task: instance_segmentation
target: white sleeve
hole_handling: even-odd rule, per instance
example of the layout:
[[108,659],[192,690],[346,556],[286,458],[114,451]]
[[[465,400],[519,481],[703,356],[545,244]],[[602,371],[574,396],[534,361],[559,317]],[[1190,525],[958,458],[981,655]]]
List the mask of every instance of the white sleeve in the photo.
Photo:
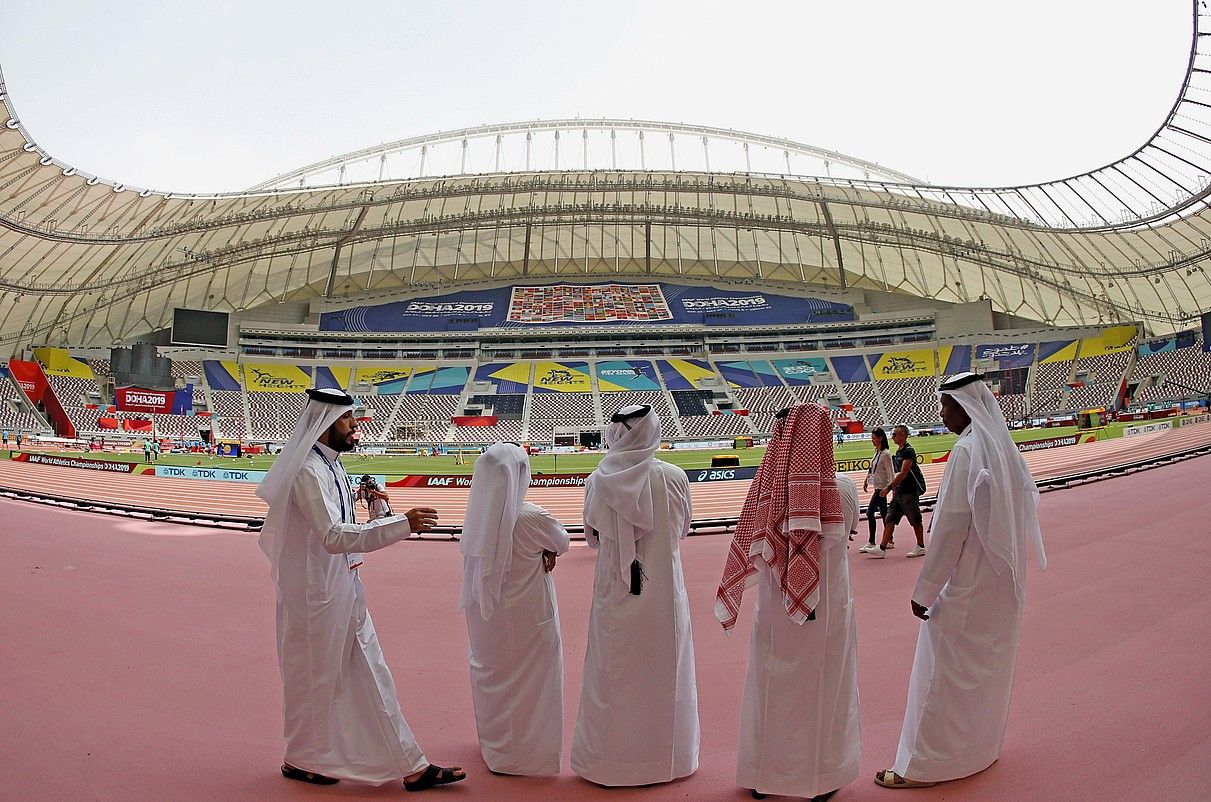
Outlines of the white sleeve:
[[663,463],[669,467],[664,469],[669,505],[671,514],[681,516],[677,533],[680,538],[685,538],[690,532],[693,519],[692,500],[688,478],[684,470],[667,463]]
[[585,488],[583,522],[585,540],[587,545],[594,550],[599,549],[600,545],[600,540],[596,530],[593,525],[588,519],[588,511],[591,507],[590,502],[593,492],[593,482],[594,476],[592,473],[586,481]]
[[310,530],[320,533],[325,550],[333,554],[372,552],[407,538],[411,533],[407,518],[403,516],[393,516],[362,524],[340,522],[334,510],[328,503],[324,495],[319,477],[305,467],[296,478],[292,490],[292,500],[302,514]]
[[526,537],[527,544],[533,544],[536,550],[548,550],[560,555],[566,553],[571,543],[564,525],[542,507],[526,502],[523,506],[518,519],[518,526],[514,536],[520,535]]
[[959,561],[972,524],[972,513],[967,493],[970,468],[970,454],[966,448],[955,448],[947,461],[942,485],[931,521],[929,544],[912,598],[924,607],[932,605],[952,575]]

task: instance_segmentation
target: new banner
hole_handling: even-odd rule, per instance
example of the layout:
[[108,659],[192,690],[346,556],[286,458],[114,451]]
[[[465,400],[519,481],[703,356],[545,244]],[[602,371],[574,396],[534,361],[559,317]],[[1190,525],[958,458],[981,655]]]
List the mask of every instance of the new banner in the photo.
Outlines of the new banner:
[[312,380],[309,368],[287,365],[259,364],[245,364],[244,368],[245,388],[250,392],[283,392],[302,393],[311,386]]
[[873,354],[868,356],[874,377],[878,379],[897,379],[936,376],[936,355],[932,349],[919,349],[917,350],[890,352],[879,355]]
[[533,385],[536,392],[561,392],[570,393],[574,392],[589,393],[592,389],[588,363],[582,362],[571,362],[561,363],[544,361],[535,364]]

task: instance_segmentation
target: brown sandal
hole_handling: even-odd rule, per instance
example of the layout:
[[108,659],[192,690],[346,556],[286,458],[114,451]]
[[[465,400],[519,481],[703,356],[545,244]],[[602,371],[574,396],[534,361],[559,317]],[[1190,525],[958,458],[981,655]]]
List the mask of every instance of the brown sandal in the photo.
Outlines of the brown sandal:
[[881,771],[875,773],[875,783],[883,787],[896,789],[917,788],[925,788],[932,787],[937,784],[933,782],[921,782],[897,775],[893,770],[889,769]]

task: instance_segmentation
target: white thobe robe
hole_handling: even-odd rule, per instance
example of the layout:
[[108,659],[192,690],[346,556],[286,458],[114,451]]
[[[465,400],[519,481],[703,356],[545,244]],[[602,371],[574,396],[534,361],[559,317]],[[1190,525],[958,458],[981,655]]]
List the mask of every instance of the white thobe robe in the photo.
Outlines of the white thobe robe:
[[400,515],[364,524],[353,523],[354,498],[336,453],[319,444],[307,458],[293,485],[284,523],[277,536],[285,538],[278,568],[277,634],[280,667],[283,679],[286,747],[285,762],[297,768],[339,778],[383,785],[425,768],[428,763],[401,712],[391,674],[386,664],[366,604],[356,565],[359,553],[374,551],[409,537],[409,521]]
[[[656,526],[635,543],[644,574],[641,594],[618,598],[619,566],[603,548],[597,557],[580,705],[570,756],[573,772],[588,780],[605,786],[632,786],[665,782],[692,774],[697,768],[700,736],[690,615],[679,551],[679,540],[688,534],[692,516],[688,479],[683,470],[654,459],[651,483]],[[589,545],[598,547],[598,539],[589,532]],[[586,527],[600,528],[602,522],[586,521]]]
[[824,535],[821,544],[820,600],[813,619],[797,625],[787,616],[778,580],[764,560],[756,559],[758,592],[742,703],[736,780],[740,786],[769,794],[811,797],[838,789],[858,777],[861,748],[857,678],[856,631],[846,545],[857,518],[857,507],[843,504],[847,515],[843,532]]
[[968,776],[989,767],[1000,754],[1008,713],[1022,607],[1010,570],[997,575],[972,527],[972,512],[968,490],[975,477],[971,475],[970,443],[965,436],[959,438],[948,459],[932,521],[930,543],[912,599],[928,608],[929,620],[922,622],[912,669],[905,717],[893,770],[900,776],[923,782],[939,782]]
[[542,508],[525,501],[514,526],[511,564],[501,584],[500,595],[488,620],[483,619],[478,603],[466,608],[472,695],[481,753],[489,769],[497,773],[527,775],[555,775],[559,773],[563,738],[563,660],[556,595],[552,576],[543,570],[542,551],[564,554],[570,545],[566,529]]

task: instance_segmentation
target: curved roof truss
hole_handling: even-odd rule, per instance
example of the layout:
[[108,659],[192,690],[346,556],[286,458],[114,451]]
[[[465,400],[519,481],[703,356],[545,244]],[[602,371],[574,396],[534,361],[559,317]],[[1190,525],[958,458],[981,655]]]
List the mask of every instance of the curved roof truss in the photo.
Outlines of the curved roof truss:
[[[821,164],[828,175],[835,166],[860,173],[863,178],[918,185],[921,180],[870,161],[788,139],[715,127],[642,120],[573,118],[485,125],[414,137],[346,153],[284,173],[252,187],[252,191],[358,183],[353,174],[374,175],[373,181],[384,181],[389,159],[416,164],[408,178],[514,172],[608,169],[677,170],[679,162],[684,170],[712,172],[711,146],[715,146],[715,171],[730,171],[743,165],[743,172],[753,173],[754,158],[764,156],[765,165],[781,168],[776,171],[795,176],[801,163]],[[442,145],[456,145],[457,162],[447,161],[445,170],[435,168],[436,152]],[[519,169],[509,170],[509,151],[519,151],[515,165]],[[506,150],[506,139],[519,139],[515,146]],[[721,152],[729,145],[735,146],[728,152]]]

